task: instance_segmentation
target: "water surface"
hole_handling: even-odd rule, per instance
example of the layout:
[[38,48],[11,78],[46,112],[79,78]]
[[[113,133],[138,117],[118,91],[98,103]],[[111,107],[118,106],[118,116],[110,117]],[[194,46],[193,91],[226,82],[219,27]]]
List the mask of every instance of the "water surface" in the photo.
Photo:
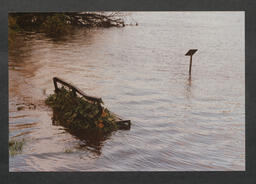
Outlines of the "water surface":
[[[245,170],[245,115],[244,28],[244,14],[239,12],[135,12],[130,15],[138,22],[139,26],[127,26],[123,28],[91,29],[75,29],[72,33],[65,36],[52,38],[40,33],[27,33],[19,35],[14,48],[9,49],[9,138],[25,138],[25,143],[23,152],[9,159],[10,171],[170,171]],[[63,127],[52,125],[52,111],[44,103],[44,99],[53,92],[52,79],[55,75],[73,83],[88,94],[102,97],[105,104],[112,111],[132,121],[131,131],[116,131],[106,139],[94,144],[67,132]],[[188,77],[189,58],[183,55],[191,48],[199,49],[193,57],[192,78]]]

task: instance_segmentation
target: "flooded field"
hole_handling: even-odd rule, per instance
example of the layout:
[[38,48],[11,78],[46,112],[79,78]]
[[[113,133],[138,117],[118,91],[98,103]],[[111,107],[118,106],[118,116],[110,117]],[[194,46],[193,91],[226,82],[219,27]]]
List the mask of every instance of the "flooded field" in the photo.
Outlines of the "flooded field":
[[[42,33],[27,32],[19,35],[13,48],[9,49],[9,139],[24,139],[23,152],[9,158],[9,171],[195,171],[210,171],[245,170],[245,80],[244,29],[244,13],[238,12],[133,12],[129,15],[138,22],[139,26],[128,26],[121,28],[76,29],[70,34],[60,37],[49,37]],[[107,108],[132,122],[131,129],[127,131],[117,131],[100,141],[89,141],[83,136],[78,137],[67,132],[63,127],[52,124],[52,110],[43,103],[46,97],[54,91],[52,79],[55,75],[71,82],[88,94],[101,97]],[[185,54],[188,50],[195,48],[199,50],[193,57],[192,78],[188,76],[189,58]]]

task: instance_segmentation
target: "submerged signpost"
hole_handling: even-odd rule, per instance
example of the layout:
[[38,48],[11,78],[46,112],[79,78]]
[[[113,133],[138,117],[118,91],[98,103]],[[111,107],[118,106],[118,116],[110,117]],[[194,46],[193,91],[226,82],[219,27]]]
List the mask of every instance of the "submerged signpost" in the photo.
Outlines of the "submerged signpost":
[[186,56],[190,56],[190,61],[189,72],[190,77],[191,76],[192,62],[192,57],[195,53],[197,50],[198,49],[191,49],[184,55]]

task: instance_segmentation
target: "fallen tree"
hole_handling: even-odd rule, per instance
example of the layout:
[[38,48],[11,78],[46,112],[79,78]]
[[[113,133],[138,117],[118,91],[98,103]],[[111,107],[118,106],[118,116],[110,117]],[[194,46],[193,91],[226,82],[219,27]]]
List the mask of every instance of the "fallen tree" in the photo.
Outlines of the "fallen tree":
[[121,27],[125,26],[124,20],[122,15],[119,13],[109,13],[109,14],[102,12],[104,13],[98,12],[85,12],[81,13],[65,13],[68,23],[73,25],[77,25],[89,27]]
[[15,41],[16,33],[24,31],[28,31],[39,32],[45,33],[50,36],[59,36],[68,34],[73,32],[73,27],[86,27],[84,28],[102,27],[106,28],[113,27],[123,27],[126,25],[139,25],[136,21],[132,20],[132,22],[125,24],[127,17],[128,13],[118,12],[74,12],[56,13],[52,12],[50,13],[9,13],[8,20],[8,47],[12,45]]
[[116,12],[112,13],[104,12],[67,12],[65,13],[9,13],[9,19],[12,21],[9,21],[9,27],[13,28],[18,26],[23,29],[30,29],[45,30],[50,27],[54,27],[68,25],[76,26],[93,27],[121,27],[125,26],[124,19],[124,14]]

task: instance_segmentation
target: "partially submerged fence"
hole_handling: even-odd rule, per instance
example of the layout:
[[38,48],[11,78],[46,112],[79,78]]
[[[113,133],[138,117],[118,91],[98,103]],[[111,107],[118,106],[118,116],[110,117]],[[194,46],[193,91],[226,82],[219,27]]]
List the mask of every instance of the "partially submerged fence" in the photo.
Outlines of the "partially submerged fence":
[[[72,91],[75,96],[78,94],[80,95],[88,101],[96,105],[97,105],[99,112],[97,115],[97,117],[99,117],[101,116],[103,111],[103,107],[100,105],[104,103],[103,102],[102,99],[97,97],[91,96],[90,96],[86,94],[81,90],[73,85],[74,84],[69,83],[62,79],[54,76],[53,81],[55,89],[55,91],[57,94],[60,90],[59,86],[58,88],[58,83],[62,84],[62,85],[67,87]],[[131,120],[123,120],[118,116],[116,114],[112,113],[116,118],[115,123],[123,129],[130,129],[131,122],[129,121]]]

